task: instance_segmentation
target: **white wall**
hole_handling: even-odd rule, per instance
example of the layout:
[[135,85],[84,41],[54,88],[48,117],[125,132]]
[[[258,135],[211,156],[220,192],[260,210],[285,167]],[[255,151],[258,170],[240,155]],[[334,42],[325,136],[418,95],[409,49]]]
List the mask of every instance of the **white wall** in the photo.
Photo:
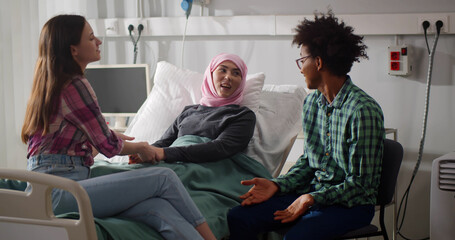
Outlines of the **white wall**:
[[[375,98],[379,103],[384,111],[386,127],[398,128],[398,141],[405,147],[404,160],[398,181],[398,195],[400,199],[410,179],[410,175],[416,162],[422,126],[428,59],[424,38],[418,35],[398,36],[398,41],[412,46],[415,53],[413,74],[406,78],[387,75],[387,46],[395,44],[395,36],[379,36],[367,35],[365,39],[370,59],[355,64],[350,75],[355,83]],[[429,210],[431,162],[436,157],[455,150],[455,129],[452,125],[455,119],[454,93],[455,89],[455,35],[442,35],[439,41],[436,53],[430,99],[428,125],[422,164],[412,187],[408,205],[406,219],[402,232],[409,238],[421,238],[429,236]],[[211,57],[220,52],[231,52],[240,55],[248,64],[250,73],[265,71],[267,84],[293,84],[304,85],[304,81],[295,65],[295,60],[299,55],[298,48],[291,46],[292,36],[282,36],[226,37],[187,37],[183,62],[185,68],[203,72]],[[454,0],[380,0],[353,0],[333,1],[289,0],[285,1],[267,0],[231,0],[227,1],[213,0],[204,13],[212,16],[231,15],[311,15],[314,10],[325,11],[329,4],[336,14],[408,13],[455,12]],[[101,0],[95,1],[41,0],[39,12],[40,27],[44,24],[44,20],[59,12],[79,12],[86,15],[88,19],[103,18],[130,18],[140,16],[136,9],[136,1],[132,0],[126,1]],[[144,37],[139,46],[138,63],[147,63],[154,67],[157,61],[165,60],[179,66],[181,62],[181,37]],[[128,37],[104,38],[102,64],[119,63],[132,63],[133,55],[132,45]],[[183,11],[179,8],[180,0],[144,0],[142,17],[168,17],[183,16]],[[297,159],[302,145],[298,141],[290,156],[291,161]],[[28,63],[20,69],[27,76],[31,76],[34,64]],[[0,110],[9,104],[8,98],[1,95]],[[2,122],[0,117],[1,136],[9,127],[8,122]],[[22,14],[21,8],[14,8],[12,15]],[[199,9],[196,5],[193,9],[193,15],[199,15]],[[6,5],[6,0],[0,0],[0,8]],[[9,79],[3,78],[3,86],[8,85]],[[21,123],[13,126],[19,133]],[[24,85],[24,92],[29,91],[29,86]],[[23,100],[29,97],[24,93]],[[430,35],[430,44],[434,38]],[[5,147],[0,150],[9,151]]]

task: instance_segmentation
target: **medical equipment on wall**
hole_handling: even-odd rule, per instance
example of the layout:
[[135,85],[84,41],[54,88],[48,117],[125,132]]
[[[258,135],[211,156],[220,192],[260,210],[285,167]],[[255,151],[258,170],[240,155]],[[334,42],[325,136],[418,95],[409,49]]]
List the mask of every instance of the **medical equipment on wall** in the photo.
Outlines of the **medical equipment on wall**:
[[[424,117],[423,122],[422,133],[419,147],[418,158],[414,170],[412,174],[411,179],[400,202],[399,208],[397,214],[396,220],[398,224],[398,226],[396,230],[399,235],[405,239],[410,239],[403,235],[400,231],[403,225],[404,220],[406,212],[407,205],[410,189],[419,168],[422,158],[423,151],[425,139],[427,122],[428,114],[429,102],[429,98],[430,90],[434,56],[441,29],[443,26],[443,21],[439,21],[435,22],[437,31],[435,37],[431,51],[428,45],[427,36],[426,32],[430,25],[429,21],[425,21],[421,24],[424,30],[425,39],[427,44],[427,48],[429,55],[429,65],[428,69],[426,90],[425,101]],[[399,223],[400,214],[402,206],[404,202],[403,215]],[[427,237],[423,239],[428,239]]]
[[203,16],[204,14],[204,9],[210,2],[210,0],[183,0],[181,3],[181,8],[185,11],[186,15],[186,18],[188,18],[190,14],[192,9],[193,3],[201,6],[200,11],[200,15]]
[[412,53],[412,48],[410,45],[402,44],[404,45],[400,45],[390,46],[388,48],[389,53],[388,62],[388,75],[406,76],[410,75],[412,72],[412,66],[411,62],[412,58],[411,59]]
[[137,43],[138,43],[141,36],[142,31],[144,30],[144,26],[141,24],[138,25],[138,35],[137,39],[134,38],[132,33],[134,29],[134,27],[131,23],[128,27],[129,35],[133,43],[134,49],[134,58],[133,63],[136,64],[137,54]]
[[[183,0],[181,3],[181,7],[185,12],[186,19],[185,24],[182,40],[182,47],[181,58],[181,62],[180,66],[183,67],[184,46],[185,45],[186,33],[188,24],[188,20],[192,10],[193,4],[193,0]],[[210,3],[210,0],[195,0],[194,3],[197,4],[201,5],[201,17],[203,14],[203,9],[204,9],[206,5]]]
[[181,61],[181,66],[183,69],[183,63],[184,49],[186,34],[188,22],[189,15],[191,14],[192,4],[193,4],[193,0],[183,0],[181,4],[182,9],[185,11],[186,19],[183,36],[182,39],[182,44]]
[[184,0],[181,2],[181,6],[182,8],[185,12],[185,13],[187,20],[191,12],[192,8],[193,0]]

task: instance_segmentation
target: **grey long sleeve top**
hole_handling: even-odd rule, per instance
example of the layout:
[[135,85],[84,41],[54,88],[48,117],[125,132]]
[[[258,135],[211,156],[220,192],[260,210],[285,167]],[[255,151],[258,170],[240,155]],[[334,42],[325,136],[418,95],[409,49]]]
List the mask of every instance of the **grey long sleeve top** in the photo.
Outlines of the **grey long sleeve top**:
[[[191,105],[185,107],[181,114],[180,114],[159,140],[151,145],[163,148],[166,156],[165,162],[177,162],[175,161],[200,163],[202,162],[215,161],[229,157],[245,149],[253,135],[256,121],[256,117],[253,111],[246,107],[242,107],[238,105],[229,105],[218,107],[210,107],[199,105]],[[169,147],[177,138],[186,135],[195,135],[212,139],[212,141],[187,146]]]

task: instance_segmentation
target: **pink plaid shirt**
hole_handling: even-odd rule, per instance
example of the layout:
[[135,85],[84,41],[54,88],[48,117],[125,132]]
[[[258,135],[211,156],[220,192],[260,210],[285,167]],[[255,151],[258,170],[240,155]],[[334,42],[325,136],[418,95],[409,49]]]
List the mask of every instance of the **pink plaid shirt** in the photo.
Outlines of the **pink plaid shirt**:
[[41,136],[42,130],[37,131],[28,141],[28,153],[27,158],[34,155],[41,154],[62,154],[72,156],[81,156],[85,157],[85,166],[93,166],[92,145],[101,153],[107,157],[112,157],[120,153],[123,147],[123,140],[117,137],[115,133],[109,129],[99,107],[96,96],[89,82],[83,76],[78,76],[73,78],[70,84],[63,88],[59,100],[59,106],[56,111],[51,117],[48,134]]

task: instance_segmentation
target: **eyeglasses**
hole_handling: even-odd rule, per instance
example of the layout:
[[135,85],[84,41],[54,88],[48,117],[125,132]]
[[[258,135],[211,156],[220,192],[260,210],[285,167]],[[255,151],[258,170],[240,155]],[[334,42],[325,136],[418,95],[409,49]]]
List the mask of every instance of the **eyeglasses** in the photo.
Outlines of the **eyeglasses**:
[[310,55],[306,56],[305,56],[298,59],[296,59],[296,63],[299,69],[302,69],[303,64],[306,60],[307,59],[312,56]]

